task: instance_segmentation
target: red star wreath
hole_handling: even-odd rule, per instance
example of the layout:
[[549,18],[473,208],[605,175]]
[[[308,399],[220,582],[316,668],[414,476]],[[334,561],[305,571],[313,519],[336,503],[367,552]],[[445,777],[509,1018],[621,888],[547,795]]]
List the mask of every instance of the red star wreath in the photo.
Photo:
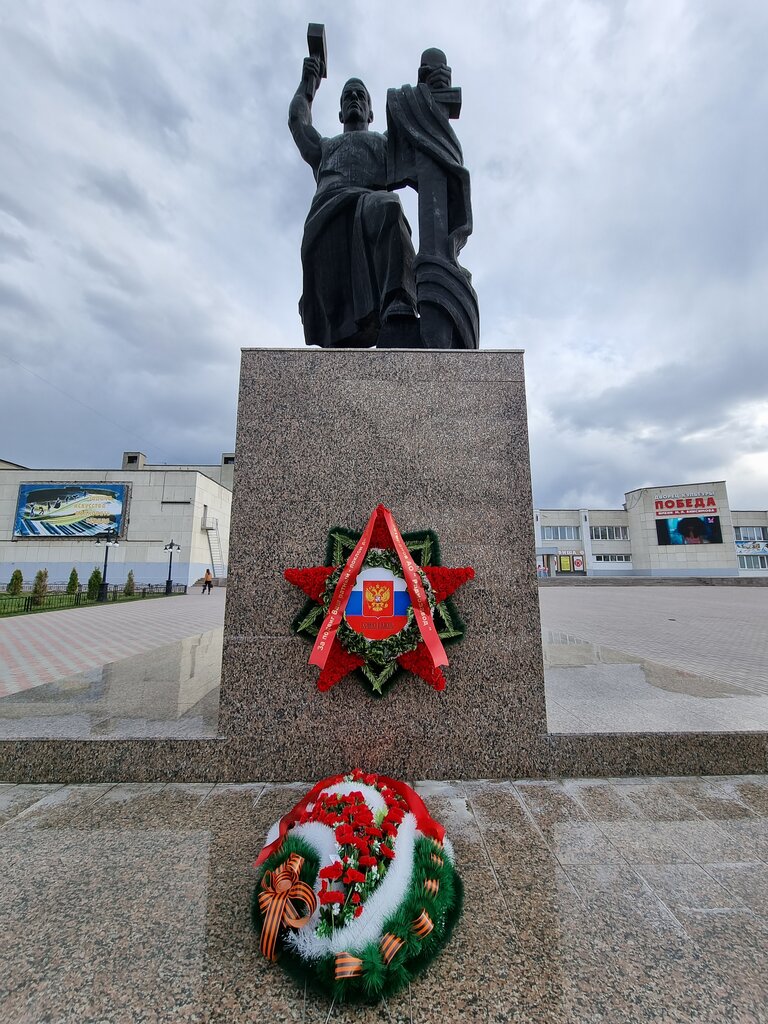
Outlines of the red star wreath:
[[310,598],[292,624],[295,632],[314,641],[310,663],[319,666],[318,689],[325,691],[356,670],[374,694],[381,696],[402,670],[411,671],[437,690],[445,689],[445,677],[441,669],[449,663],[442,643],[456,642],[464,636],[464,629],[450,596],[475,575],[472,567],[452,568],[441,566],[438,537],[430,530],[401,535],[390,511],[379,504],[362,534],[339,526],[329,532],[325,566],[285,569],[284,577]]

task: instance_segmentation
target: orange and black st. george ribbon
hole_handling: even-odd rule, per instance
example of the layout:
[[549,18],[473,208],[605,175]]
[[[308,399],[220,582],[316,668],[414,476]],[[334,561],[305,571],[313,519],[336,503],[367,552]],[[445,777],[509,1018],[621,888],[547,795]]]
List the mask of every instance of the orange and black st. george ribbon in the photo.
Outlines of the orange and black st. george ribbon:
[[389,965],[392,960],[398,951],[404,945],[404,940],[400,938],[392,933],[385,933],[382,938],[380,944],[380,949],[385,965]]
[[342,952],[336,955],[335,968],[335,979],[339,980],[353,978],[362,975],[362,960],[346,952]]
[[[258,897],[259,906],[264,916],[260,945],[261,952],[271,961],[276,961],[276,942],[282,926],[300,928],[308,923],[317,905],[315,893],[307,883],[300,881],[299,876],[304,860],[299,854],[291,854],[285,863],[276,870],[265,872],[261,882],[262,890]],[[300,915],[294,901],[306,904],[307,913]]]

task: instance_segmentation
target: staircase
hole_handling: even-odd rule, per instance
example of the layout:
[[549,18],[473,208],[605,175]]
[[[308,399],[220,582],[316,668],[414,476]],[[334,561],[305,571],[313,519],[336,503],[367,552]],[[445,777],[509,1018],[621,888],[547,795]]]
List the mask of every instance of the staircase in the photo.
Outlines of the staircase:
[[226,577],[227,570],[224,561],[223,550],[219,530],[218,519],[214,518],[205,518],[202,522],[202,529],[206,531],[207,535],[211,559],[212,570],[214,577],[218,579]]

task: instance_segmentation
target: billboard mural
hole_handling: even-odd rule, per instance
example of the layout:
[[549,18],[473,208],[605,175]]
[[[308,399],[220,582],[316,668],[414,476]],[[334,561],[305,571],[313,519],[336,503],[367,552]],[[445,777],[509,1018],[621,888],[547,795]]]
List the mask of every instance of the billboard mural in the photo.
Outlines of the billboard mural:
[[737,553],[742,554],[768,554],[768,542],[764,541],[737,541],[736,542]]
[[719,544],[723,543],[719,516],[687,516],[679,518],[673,517],[656,520],[656,530],[659,545],[672,545]]
[[124,483],[111,484],[89,483],[20,484],[13,533],[14,538],[66,539],[70,540],[94,537],[112,527],[122,536],[125,529],[129,485]]

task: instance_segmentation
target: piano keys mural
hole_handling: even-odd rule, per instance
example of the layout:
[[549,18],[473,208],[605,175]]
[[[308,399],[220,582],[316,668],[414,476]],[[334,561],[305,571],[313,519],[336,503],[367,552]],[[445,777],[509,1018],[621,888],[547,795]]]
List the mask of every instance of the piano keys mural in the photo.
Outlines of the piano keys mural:
[[13,534],[14,538],[39,538],[84,539],[95,536],[113,527],[121,537],[125,532],[127,507],[130,485],[125,483],[109,484],[77,483],[20,484]]

